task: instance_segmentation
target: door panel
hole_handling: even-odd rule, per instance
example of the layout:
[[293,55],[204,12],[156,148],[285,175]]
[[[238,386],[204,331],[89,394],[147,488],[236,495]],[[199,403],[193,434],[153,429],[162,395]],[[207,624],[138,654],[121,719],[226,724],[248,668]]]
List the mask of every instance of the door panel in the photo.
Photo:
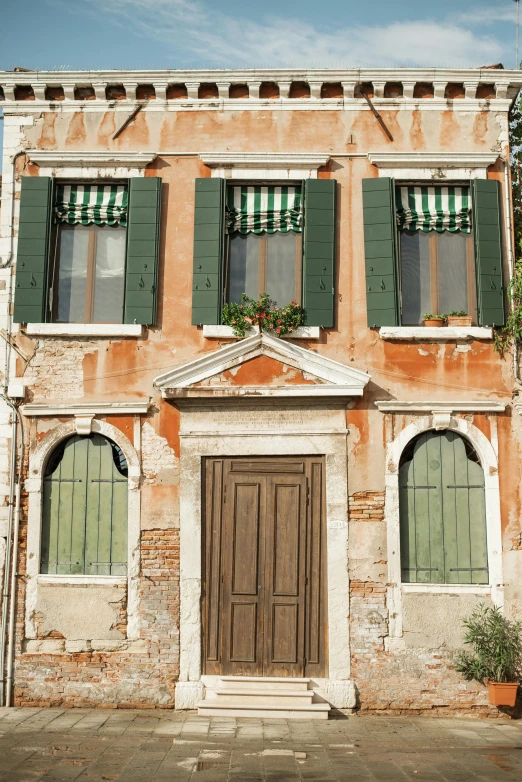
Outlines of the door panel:
[[231,459],[209,459],[204,462],[205,500],[203,505],[205,544],[205,583],[203,593],[203,648],[206,674],[269,676],[326,675],[325,644],[324,557],[324,461],[322,457],[235,458]]

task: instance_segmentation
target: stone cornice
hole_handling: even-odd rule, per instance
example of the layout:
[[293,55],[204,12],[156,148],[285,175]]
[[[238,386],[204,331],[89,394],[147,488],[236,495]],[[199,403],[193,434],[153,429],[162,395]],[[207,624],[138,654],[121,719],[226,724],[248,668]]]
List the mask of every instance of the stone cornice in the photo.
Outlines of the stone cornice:
[[496,152],[413,152],[369,152],[368,157],[371,163],[379,168],[391,169],[434,168],[485,168],[495,163],[499,156]]
[[200,157],[203,163],[212,168],[226,168],[230,167],[274,169],[288,168],[293,169],[316,169],[327,164],[330,158],[329,153],[279,152],[268,152],[260,153],[242,152],[238,153],[230,152],[201,152]]
[[438,400],[414,401],[407,400],[403,401],[399,400],[379,400],[374,403],[380,412],[409,412],[430,414],[440,412],[503,413],[508,403],[496,401],[484,400],[454,401],[456,400],[442,401]]
[[122,402],[93,402],[45,404],[47,403],[30,403],[20,407],[22,414],[28,417],[44,416],[51,417],[87,416],[104,415],[138,415],[147,413],[149,405],[148,401],[126,401]]
[[39,150],[27,150],[30,161],[42,167],[57,167],[76,166],[84,168],[89,167],[116,167],[143,168],[154,160],[157,154],[149,152],[107,151],[101,151]]

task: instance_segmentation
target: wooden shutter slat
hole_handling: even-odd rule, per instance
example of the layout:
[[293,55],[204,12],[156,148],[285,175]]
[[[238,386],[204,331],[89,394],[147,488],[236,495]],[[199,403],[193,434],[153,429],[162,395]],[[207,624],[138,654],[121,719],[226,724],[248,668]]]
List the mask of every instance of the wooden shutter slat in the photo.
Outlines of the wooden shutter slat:
[[363,214],[365,253],[367,304],[367,322],[370,327],[391,326],[398,326],[400,322],[399,309],[399,295],[397,265],[397,237],[395,211],[394,182],[393,178],[383,177],[376,179],[363,179]]
[[335,279],[335,259],[336,193],[337,181],[331,180],[307,179],[304,183],[304,232],[303,255],[304,264],[303,279],[303,303],[306,313],[306,324],[311,326],[334,327]]
[[193,268],[192,325],[215,325],[221,323],[221,312],[223,289],[225,232],[225,191],[226,183],[223,178],[197,178],[195,186],[194,235]]
[[126,264],[124,323],[136,323],[146,325],[156,325],[157,301],[161,208],[161,191],[162,181],[160,177],[138,177],[129,179],[129,195]]
[[52,204],[53,182],[51,177],[32,177],[24,176],[22,180],[20,202],[20,210],[16,265],[14,316],[14,323],[30,322],[46,322],[47,282],[52,222]]
[[472,180],[473,223],[474,228],[478,307],[479,325],[490,325],[502,326],[505,322],[505,311],[503,269],[502,234],[500,208],[500,184],[494,180]]

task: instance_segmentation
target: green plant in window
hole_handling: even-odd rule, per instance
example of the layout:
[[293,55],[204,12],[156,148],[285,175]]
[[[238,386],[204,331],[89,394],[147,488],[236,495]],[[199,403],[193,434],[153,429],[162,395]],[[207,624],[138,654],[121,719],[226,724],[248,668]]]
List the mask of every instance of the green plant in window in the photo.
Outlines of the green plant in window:
[[232,326],[235,336],[244,337],[252,325],[258,325],[260,329],[277,337],[291,334],[304,323],[304,309],[294,301],[284,307],[280,307],[270,298],[269,294],[265,292],[256,299],[249,299],[244,292],[241,298],[241,303],[232,302],[224,305],[222,315],[222,324]]
[[505,353],[514,342],[518,343],[522,342],[522,259],[516,262],[514,274],[512,279],[508,287],[509,312],[507,317],[505,327],[494,329],[494,347],[503,358]]
[[510,621],[503,615],[498,607],[482,603],[476,607],[470,616],[462,621],[466,631],[464,643],[472,647],[473,654],[463,651],[456,655],[454,662],[454,668],[468,680],[476,680],[480,682],[515,682],[519,680],[522,672],[522,623],[518,621]]
[[462,311],[450,311],[445,317],[447,318],[448,316],[453,317],[467,317],[468,313],[466,311],[460,310]]
[[429,320],[440,320],[444,321],[447,319],[447,315],[443,314],[437,314],[425,313],[422,317],[422,321]]

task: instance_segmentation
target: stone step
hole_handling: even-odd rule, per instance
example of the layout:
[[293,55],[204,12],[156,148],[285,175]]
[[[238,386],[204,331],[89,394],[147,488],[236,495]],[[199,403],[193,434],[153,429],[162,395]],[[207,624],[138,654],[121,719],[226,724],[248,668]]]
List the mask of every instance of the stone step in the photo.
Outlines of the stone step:
[[199,716],[220,716],[237,717],[297,719],[327,719],[330,707],[327,703],[309,704],[303,706],[273,705],[266,707],[254,704],[229,704],[221,703],[215,699],[201,701],[197,706]]
[[278,705],[297,706],[311,704],[314,695],[313,690],[297,690],[297,691],[286,689],[263,689],[231,688],[227,689],[220,688],[213,690],[207,690],[206,695],[206,700],[211,700],[216,703],[223,704],[235,703],[236,704],[256,704],[262,706],[270,706],[274,704]]
[[220,676],[218,689],[245,689],[243,688],[263,690],[283,689],[297,691],[306,691],[310,682],[309,678],[268,677],[229,676]]

